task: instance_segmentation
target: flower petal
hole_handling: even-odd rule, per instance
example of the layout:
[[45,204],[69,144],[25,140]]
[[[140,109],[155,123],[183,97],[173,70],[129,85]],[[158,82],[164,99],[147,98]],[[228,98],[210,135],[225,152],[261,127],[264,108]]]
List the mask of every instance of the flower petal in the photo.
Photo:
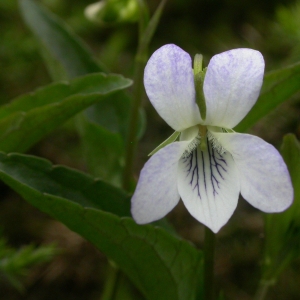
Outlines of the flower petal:
[[177,174],[178,162],[189,142],[174,142],[161,149],[150,158],[141,171],[139,180],[134,194],[131,200],[131,209],[132,215],[136,222],[140,224],[148,223],[159,219],[165,216],[170,211],[171,211],[178,202],[180,198],[178,193],[177,182]]
[[144,81],[146,92],[152,104],[163,119],[176,131],[181,131],[200,122],[200,115],[198,107],[195,101],[194,75],[193,74],[191,57],[185,51],[173,44],[168,44],[155,51],[149,60],[145,68]]
[[238,170],[241,184],[241,193],[245,200],[255,207],[265,212],[280,212],[288,208],[291,204],[293,200],[293,189],[287,168],[281,156],[275,148],[258,137],[246,134],[232,133],[214,133],[214,135],[225,148],[232,154]]
[[178,187],[179,193],[186,207],[193,217],[211,229],[215,234],[226,223],[233,213],[237,205],[240,189],[238,174],[232,156],[228,153],[221,154],[208,142],[207,150],[201,151],[199,147],[192,152],[189,157],[181,157],[178,167]]
[[212,58],[209,63],[205,77],[203,86],[207,109],[207,114],[205,124],[214,126],[218,126],[228,128],[232,128],[240,122],[250,110],[255,103],[259,95],[263,80],[264,68],[264,60],[260,52],[250,49],[234,49],[214,56]]

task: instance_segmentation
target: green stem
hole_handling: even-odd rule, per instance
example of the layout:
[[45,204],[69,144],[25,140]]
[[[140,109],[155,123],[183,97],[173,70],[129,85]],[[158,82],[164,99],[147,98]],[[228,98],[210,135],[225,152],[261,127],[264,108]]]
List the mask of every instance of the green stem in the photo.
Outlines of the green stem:
[[[139,115],[139,111],[141,106],[143,93],[144,93],[143,86],[143,74],[147,59],[148,46],[156,28],[166,1],[167,0],[163,0],[149,23],[148,8],[144,0],[139,0],[140,9],[139,32],[138,50],[135,57],[134,66],[134,76],[133,99],[131,107],[129,129],[127,138],[125,163],[122,186],[126,191],[130,191],[134,162],[135,153],[137,144],[137,139]],[[120,271],[112,266],[111,265],[108,274],[108,278],[103,295],[102,300],[113,300],[115,297],[115,293],[120,275]]]
[[135,57],[134,66],[134,75],[133,98],[130,115],[129,132],[128,132],[126,148],[125,164],[123,176],[123,181],[122,185],[125,190],[130,191],[130,185],[133,171],[133,167],[135,154],[137,143],[138,121],[139,116],[139,112],[141,105],[143,93],[143,73],[147,58],[146,53],[147,49],[142,48],[142,37],[147,25],[144,23],[148,23],[148,13],[147,6],[143,0],[139,0],[140,13],[139,28],[139,32],[138,49]]
[[270,286],[272,286],[274,283],[274,281],[269,281],[265,280],[261,282],[259,287],[253,299],[254,300],[263,300],[265,299]]
[[270,287],[275,285],[277,279],[282,272],[292,260],[291,255],[287,255],[280,263],[276,265],[269,269],[267,273],[266,272],[260,281],[258,288],[253,299],[254,300],[264,300]]
[[207,300],[214,300],[215,298],[214,273],[214,268],[215,246],[215,234],[207,227],[205,227],[204,253],[204,299]]
[[[123,188],[128,191],[130,191],[130,185],[132,177],[134,160],[137,143],[138,121],[139,116],[139,112],[141,105],[143,93],[143,74],[146,63],[148,56],[148,46],[151,40],[156,29],[162,13],[166,0],[162,0],[147,26],[145,25],[145,21],[148,17],[147,12],[145,9],[141,9],[141,13],[139,25],[139,35],[138,50],[135,59],[134,86],[133,95],[133,99],[130,116],[129,133],[127,139],[126,151],[125,164],[123,176]],[[145,1],[139,0],[141,8],[143,8],[144,2]]]
[[127,139],[126,151],[125,164],[123,176],[123,188],[128,191],[130,190],[130,185],[133,171],[133,165],[137,141],[138,123],[139,111],[141,104],[143,92],[143,73],[145,65],[146,59],[143,59],[139,52],[135,60],[134,88],[133,95],[133,101],[130,116],[129,133]]
[[108,266],[107,274],[107,278],[105,282],[104,290],[102,295],[101,300],[111,300],[115,299],[116,293],[120,275],[120,270],[116,267],[109,263]]

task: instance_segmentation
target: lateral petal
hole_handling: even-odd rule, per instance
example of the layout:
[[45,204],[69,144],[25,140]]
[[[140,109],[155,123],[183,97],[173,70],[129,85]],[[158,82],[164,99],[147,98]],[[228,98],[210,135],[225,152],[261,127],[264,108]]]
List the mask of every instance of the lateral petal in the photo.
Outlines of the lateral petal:
[[235,133],[214,133],[214,135],[219,141],[232,155],[238,169],[241,185],[241,193],[245,200],[255,207],[265,212],[271,213],[274,212],[280,212],[288,208],[291,204],[293,200],[293,188],[287,167],[280,154],[274,147],[258,137],[252,135]]
[[138,183],[135,191],[131,200],[131,212],[134,219],[137,223],[142,224],[148,223],[159,219],[165,216],[170,211],[173,209],[180,199],[177,186],[177,176],[178,162],[189,142],[174,142],[161,149],[148,160],[141,171]]
[[182,130],[197,124],[200,122],[200,115],[198,107],[195,101],[195,96],[194,77],[192,67],[192,61],[190,55],[177,46],[172,44],[168,44],[155,51],[149,60],[145,68],[144,79],[144,83],[147,95],[160,116],[176,131],[182,131]]
[[205,77],[203,89],[206,101],[207,112],[205,124],[227,128],[233,128],[241,121],[254,105],[259,95],[263,80],[264,68],[264,59],[260,52],[250,49],[240,48],[242,49],[235,49],[213,56],[209,63]]
[[214,232],[218,232],[223,225],[225,225],[233,213],[237,205],[240,189],[238,174],[234,162],[230,153],[226,153],[220,154],[207,140],[207,150],[201,151],[199,147],[192,152],[188,157],[182,157],[179,162],[178,169],[178,187],[179,193],[186,207],[193,217],[208,227]]

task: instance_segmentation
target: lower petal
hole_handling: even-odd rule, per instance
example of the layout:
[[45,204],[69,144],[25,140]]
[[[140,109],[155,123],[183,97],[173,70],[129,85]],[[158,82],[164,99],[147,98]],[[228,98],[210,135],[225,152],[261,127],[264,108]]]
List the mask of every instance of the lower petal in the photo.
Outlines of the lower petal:
[[286,165],[281,156],[275,148],[261,139],[253,135],[233,133],[216,133],[215,136],[224,147],[232,154],[238,169],[241,183],[241,193],[245,200],[255,207],[265,212],[281,212],[291,205],[293,198],[293,190],[289,174]]
[[174,142],[161,149],[150,158],[141,171],[139,180],[135,191],[131,201],[131,212],[134,219],[137,223],[142,224],[148,223],[159,219],[165,216],[170,211],[171,211],[178,202],[180,198],[177,186],[177,176],[178,162],[189,142]]
[[206,150],[201,151],[199,147],[192,152],[188,157],[181,157],[178,167],[178,187],[179,193],[186,207],[193,217],[208,227],[214,232],[218,232],[221,227],[226,224],[233,213],[237,205],[240,189],[238,176],[235,164],[230,153],[220,153],[208,141]]

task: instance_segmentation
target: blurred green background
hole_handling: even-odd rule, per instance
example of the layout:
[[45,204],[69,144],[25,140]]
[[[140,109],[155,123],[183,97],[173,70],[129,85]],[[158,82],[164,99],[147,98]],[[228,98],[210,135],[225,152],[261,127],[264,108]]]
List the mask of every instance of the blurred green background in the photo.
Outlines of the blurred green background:
[[[193,56],[197,53],[203,53],[205,65],[213,55],[232,48],[245,47],[253,48],[262,52],[266,61],[266,70],[270,71],[300,61],[300,1],[292,0],[174,0],[168,2],[157,31],[150,46],[150,54],[164,44],[175,43]],[[0,275],[0,299],[100,299],[106,277],[107,259],[87,242],[77,235],[28,204],[0,182],[1,197],[0,202],[0,232],[10,246],[19,249],[27,244],[46,245],[55,242],[61,251],[49,262],[31,268],[26,275],[20,277],[25,288],[23,292],[19,291]],[[247,300],[251,298],[258,284],[263,237],[263,219],[261,214],[241,200],[239,206],[231,220],[218,236],[216,268],[218,283],[229,299]],[[0,105],[19,95],[51,82],[39,51],[38,43],[24,23],[20,15],[17,0],[0,0]],[[137,25],[133,23],[110,26],[101,26],[92,23],[85,18],[83,11],[92,1],[44,0],[39,1],[60,17],[90,46],[96,57],[113,72],[132,78],[133,70],[133,61],[137,44]],[[50,159],[54,164],[62,164],[86,171],[81,154],[81,147],[79,137],[70,122],[44,139],[31,149],[30,153]],[[258,123],[251,131],[279,148],[284,133],[293,132],[300,138],[300,114],[299,95],[296,95]],[[136,169],[136,175],[147,158],[147,154],[159,143],[169,136],[171,131],[159,117],[146,99],[145,106],[149,126],[140,144]],[[284,272],[277,286],[270,291],[268,299],[300,299],[300,260]],[[203,228],[187,214],[184,208],[179,205],[169,217],[181,235],[201,247],[203,242]],[[120,278],[121,285],[116,299],[142,299],[124,276]],[[156,9],[159,1],[148,1],[152,13]]]

